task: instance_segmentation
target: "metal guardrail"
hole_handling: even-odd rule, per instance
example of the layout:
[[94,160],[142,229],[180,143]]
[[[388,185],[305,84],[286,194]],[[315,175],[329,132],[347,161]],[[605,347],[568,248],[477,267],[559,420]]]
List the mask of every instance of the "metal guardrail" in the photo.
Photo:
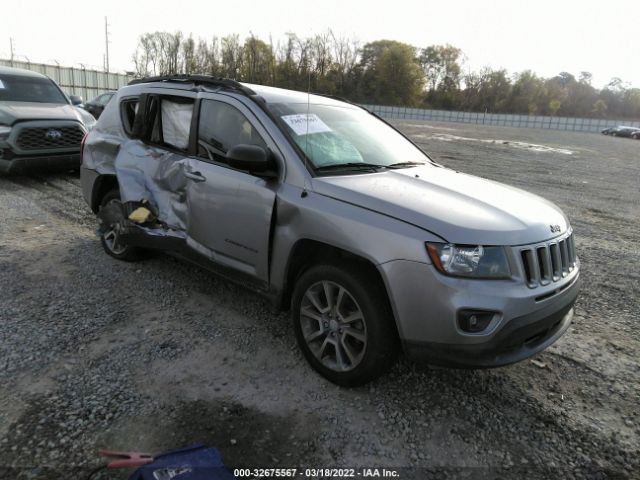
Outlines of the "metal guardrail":
[[640,121],[636,121],[613,119],[601,119],[570,117],[562,117],[504,114],[436,110],[374,105],[362,105],[366,108],[386,119],[417,120],[425,120],[462,123],[481,124],[496,126],[503,126],[591,132],[599,132],[605,128],[618,125],[626,125],[640,128]]
[[99,70],[64,66],[13,60],[0,59],[0,66],[20,68],[41,73],[50,77],[68,94],[81,96],[83,100],[87,101],[106,91],[115,90],[125,85],[135,77],[131,75],[116,73],[107,73]]

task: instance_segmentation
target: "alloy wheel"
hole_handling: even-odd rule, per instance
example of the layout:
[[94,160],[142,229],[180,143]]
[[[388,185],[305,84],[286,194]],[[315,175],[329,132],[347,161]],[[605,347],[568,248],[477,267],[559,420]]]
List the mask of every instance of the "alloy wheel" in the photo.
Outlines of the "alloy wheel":
[[304,340],[312,353],[323,365],[332,370],[339,372],[349,371],[358,366],[364,357],[367,345],[367,333],[366,322],[363,312],[354,298],[346,288],[332,281],[321,281],[311,285],[306,291],[301,302],[299,319]]
[[[116,230],[115,225],[107,225],[107,230],[103,234],[103,238],[105,245],[113,254],[118,255],[123,254],[126,250],[127,246],[123,244],[119,241],[119,236]],[[112,200],[113,203],[116,200]]]

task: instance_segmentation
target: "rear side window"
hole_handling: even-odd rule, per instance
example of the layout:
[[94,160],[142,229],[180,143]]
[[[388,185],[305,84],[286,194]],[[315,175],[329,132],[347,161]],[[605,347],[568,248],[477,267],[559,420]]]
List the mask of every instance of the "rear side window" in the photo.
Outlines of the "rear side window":
[[130,113],[127,108],[134,110],[134,120],[131,131],[131,136],[142,140],[148,143],[182,151],[188,151],[190,131],[194,102],[191,98],[168,96],[163,96],[143,94],[140,98],[139,104],[130,106],[123,105],[123,124],[127,123]]
[[267,148],[266,144],[247,117],[234,107],[225,103],[213,100],[203,100],[200,109],[198,132],[198,156],[214,161],[226,163],[226,153],[233,147],[239,144],[255,145]]
[[163,142],[168,145],[172,146],[181,150],[187,150],[189,143],[189,135],[193,110],[193,103],[180,103],[167,99],[161,99],[161,114],[162,136]]

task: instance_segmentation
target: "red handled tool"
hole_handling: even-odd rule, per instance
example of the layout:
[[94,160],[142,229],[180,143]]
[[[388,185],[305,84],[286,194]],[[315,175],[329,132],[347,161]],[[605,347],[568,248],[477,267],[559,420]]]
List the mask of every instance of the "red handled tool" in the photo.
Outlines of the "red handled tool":
[[137,452],[129,452],[117,451],[101,450],[97,453],[102,457],[105,457],[110,462],[105,466],[110,469],[124,468],[137,467],[145,465],[153,462],[154,458],[149,454]]

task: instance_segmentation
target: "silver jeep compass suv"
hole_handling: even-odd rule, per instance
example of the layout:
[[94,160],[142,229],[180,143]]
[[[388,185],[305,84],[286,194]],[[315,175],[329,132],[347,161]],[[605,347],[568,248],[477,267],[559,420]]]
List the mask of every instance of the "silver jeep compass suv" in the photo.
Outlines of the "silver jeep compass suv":
[[138,80],[118,91],[85,141],[81,174],[84,196],[100,220],[100,238],[106,252],[117,259],[136,261],[151,250],[164,250],[253,288],[281,308],[290,308],[297,341],[312,367],[333,382],[343,385],[359,385],[376,377],[392,364],[400,347],[408,355],[430,363],[460,367],[495,367],[523,360],[555,342],[569,327],[578,290],[579,265],[570,223],[561,210],[547,200],[514,188],[451,170],[437,164],[394,128],[359,106],[327,97],[198,76],[173,76]]

